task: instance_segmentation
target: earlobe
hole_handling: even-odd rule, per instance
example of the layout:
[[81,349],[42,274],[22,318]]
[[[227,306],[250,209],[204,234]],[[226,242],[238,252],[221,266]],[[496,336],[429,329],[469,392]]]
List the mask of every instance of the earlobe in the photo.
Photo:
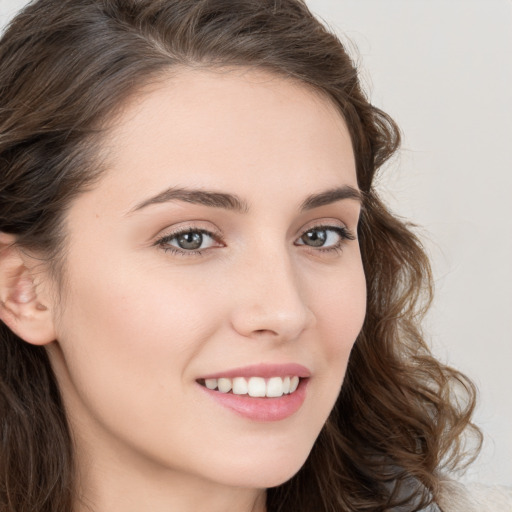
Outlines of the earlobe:
[[20,250],[16,245],[14,236],[0,232],[0,319],[18,336],[29,343],[37,345],[45,345],[55,339],[54,325],[47,298],[41,297],[27,261],[28,257],[22,254]]

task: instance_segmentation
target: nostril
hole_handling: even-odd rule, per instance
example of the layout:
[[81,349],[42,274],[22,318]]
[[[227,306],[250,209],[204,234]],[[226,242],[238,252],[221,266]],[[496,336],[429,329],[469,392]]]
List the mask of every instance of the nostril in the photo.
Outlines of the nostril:
[[254,334],[263,335],[269,335],[267,334],[274,335],[278,335],[278,333],[272,330],[268,329],[259,329],[254,331]]

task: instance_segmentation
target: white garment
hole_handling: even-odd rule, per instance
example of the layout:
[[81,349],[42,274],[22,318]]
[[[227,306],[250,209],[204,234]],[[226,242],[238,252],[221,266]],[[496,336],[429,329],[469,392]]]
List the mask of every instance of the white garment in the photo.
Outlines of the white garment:
[[480,484],[473,484],[463,485],[454,481],[448,480],[443,482],[441,491],[441,495],[438,503],[443,512],[512,512],[512,487],[500,486],[488,486]]

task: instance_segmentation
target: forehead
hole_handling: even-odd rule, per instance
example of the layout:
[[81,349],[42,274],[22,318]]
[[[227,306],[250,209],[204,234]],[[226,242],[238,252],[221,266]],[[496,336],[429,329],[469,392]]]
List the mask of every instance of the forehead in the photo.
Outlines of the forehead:
[[240,68],[216,70],[183,70],[152,83],[133,97],[116,118],[107,132],[103,145],[107,170],[107,180],[123,181],[135,191],[155,192],[160,187],[168,186],[173,179],[176,186],[228,187],[240,182],[241,175],[254,190],[262,179],[272,176],[276,184],[289,187],[294,182],[306,181],[313,187],[319,189],[335,185],[334,180],[357,187],[354,159],[350,137],[344,121],[332,100],[307,85],[263,71]]

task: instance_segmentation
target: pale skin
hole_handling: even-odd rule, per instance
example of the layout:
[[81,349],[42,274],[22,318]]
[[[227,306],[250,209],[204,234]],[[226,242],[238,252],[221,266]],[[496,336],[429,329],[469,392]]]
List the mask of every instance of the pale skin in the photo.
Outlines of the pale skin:
[[[67,248],[62,290],[36,260],[11,245],[13,237],[1,233],[2,253],[1,296],[2,320],[27,342],[46,346],[60,386],[77,448],[81,497],[74,512],[205,511],[265,511],[265,489],[283,483],[301,468],[339,393],[351,349],[364,320],[366,296],[357,232],[360,209],[353,151],[346,125],[331,101],[303,85],[261,71],[235,70],[184,70],[154,84],[130,102],[108,130],[102,149],[106,172],[97,185],[74,200],[66,216]],[[253,421],[224,408],[206,395],[197,380],[208,374],[259,363],[279,364],[298,363],[310,371],[305,401],[297,412],[280,421]],[[161,193],[178,188],[228,194],[237,198],[239,207],[200,204]],[[175,233],[186,231],[202,239],[198,252],[181,246]],[[308,245],[307,232],[326,237],[323,245]],[[310,198],[336,190],[322,203]]]

